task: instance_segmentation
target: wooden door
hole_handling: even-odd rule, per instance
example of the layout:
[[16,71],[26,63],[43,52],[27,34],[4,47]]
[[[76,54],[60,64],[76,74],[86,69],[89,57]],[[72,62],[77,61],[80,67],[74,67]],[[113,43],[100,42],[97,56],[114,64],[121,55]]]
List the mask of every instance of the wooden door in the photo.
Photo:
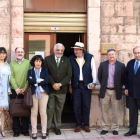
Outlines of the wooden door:
[[25,46],[24,44],[25,52],[25,58],[30,60],[35,54],[38,51],[44,52],[44,57],[49,56],[47,55],[53,54],[53,47],[56,43],[56,33],[25,33],[25,38],[24,42]]

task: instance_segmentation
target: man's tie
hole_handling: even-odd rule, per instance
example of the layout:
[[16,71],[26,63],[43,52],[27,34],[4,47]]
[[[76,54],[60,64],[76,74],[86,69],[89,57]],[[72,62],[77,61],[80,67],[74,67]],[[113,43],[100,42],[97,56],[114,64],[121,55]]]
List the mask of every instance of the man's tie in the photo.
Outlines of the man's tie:
[[59,66],[59,58],[57,58],[57,69]]
[[139,67],[138,62],[138,61],[137,60],[135,67],[134,72],[135,76]]

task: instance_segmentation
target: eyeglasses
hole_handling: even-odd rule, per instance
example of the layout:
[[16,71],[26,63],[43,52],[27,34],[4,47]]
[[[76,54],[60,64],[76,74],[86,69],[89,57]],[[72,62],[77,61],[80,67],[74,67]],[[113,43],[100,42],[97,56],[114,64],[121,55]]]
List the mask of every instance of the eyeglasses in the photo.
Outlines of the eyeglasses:
[[59,51],[64,52],[64,50],[56,49],[56,51]]
[[22,51],[18,51],[15,53],[25,53]]

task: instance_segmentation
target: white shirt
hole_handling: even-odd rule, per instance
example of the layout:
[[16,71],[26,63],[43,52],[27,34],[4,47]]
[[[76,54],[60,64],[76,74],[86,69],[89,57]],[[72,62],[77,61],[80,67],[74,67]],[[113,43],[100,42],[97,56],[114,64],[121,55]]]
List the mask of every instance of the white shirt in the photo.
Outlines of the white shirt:
[[[93,83],[96,83],[97,80],[96,75],[96,70],[94,58],[92,56],[91,63],[91,67],[92,73]],[[82,81],[83,81],[83,75],[82,70],[84,57],[83,56],[80,58],[76,57],[78,58],[80,73],[79,80]]]
[[61,57],[59,58],[55,56],[55,60],[57,64],[57,58],[60,64]]
[[[39,85],[37,84],[41,82],[40,78],[36,80],[37,83],[33,85],[36,87]],[[41,92],[44,92],[43,88],[40,86],[39,87]],[[40,75],[42,68],[40,68],[39,75],[40,77]],[[35,72],[35,67],[34,70]]]
[[19,61],[16,59],[17,63],[21,64],[23,62],[24,58],[22,58],[21,62],[17,62]]

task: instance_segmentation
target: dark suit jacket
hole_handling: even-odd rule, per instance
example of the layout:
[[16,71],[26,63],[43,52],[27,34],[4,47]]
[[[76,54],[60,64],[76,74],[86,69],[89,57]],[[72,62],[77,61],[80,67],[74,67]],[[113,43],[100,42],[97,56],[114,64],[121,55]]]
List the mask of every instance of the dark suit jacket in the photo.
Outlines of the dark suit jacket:
[[136,74],[135,76],[134,73],[134,69],[135,59],[133,59],[129,61],[126,68],[125,84],[125,89],[128,89],[128,93],[130,97],[132,97],[136,99],[139,99],[140,97],[140,66]]
[[[46,91],[49,96],[50,93],[48,87],[49,78],[48,71],[46,68],[42,68],[40,75],[40,78],[45,80],[43,82],[42,80],[39,84],[38,82],[38,86],[40,86]],[[33,85],[36,84],[36,78],[34,68],[33,68],[30,70],[28,70],[28,78],[28,82],[32,87],[31,86],[32,94],[34,94],[35,93],[36,87]],[[32,74],[31,76],[31,71],[32,69]],[[29,78],[30,77],[32,77],[32,79]]]
[[[46,66],[47,70],[48,68],[49,76],[49,89],[51,93],[66,94],[67,92],[67,88],[69,83],[71,79],[72,73],[72,69],[70,59],[64,56],[62,56],[59,64],[59,65],[58,69],[57,66],[54,55],[50,55],[52,56],[48,56],[45,58]],[[60,83],[63,85],[59,88],[61,89],[57,91],[52,88],[52,85],[55,83]]]
[[[116,99],[119,100],[122,98],[122,87],[124,83],[125,79],[125,65],[122,63],[116,60],[115,69],[114,80],[116,95]],[[100,65],[98,69],[98,79],[101,85],[100,92],[100,98],[104,98],[105,96],[106,89],[107,85],[109,66],[109,62],[107,59],[107,61],[100,63]]]

